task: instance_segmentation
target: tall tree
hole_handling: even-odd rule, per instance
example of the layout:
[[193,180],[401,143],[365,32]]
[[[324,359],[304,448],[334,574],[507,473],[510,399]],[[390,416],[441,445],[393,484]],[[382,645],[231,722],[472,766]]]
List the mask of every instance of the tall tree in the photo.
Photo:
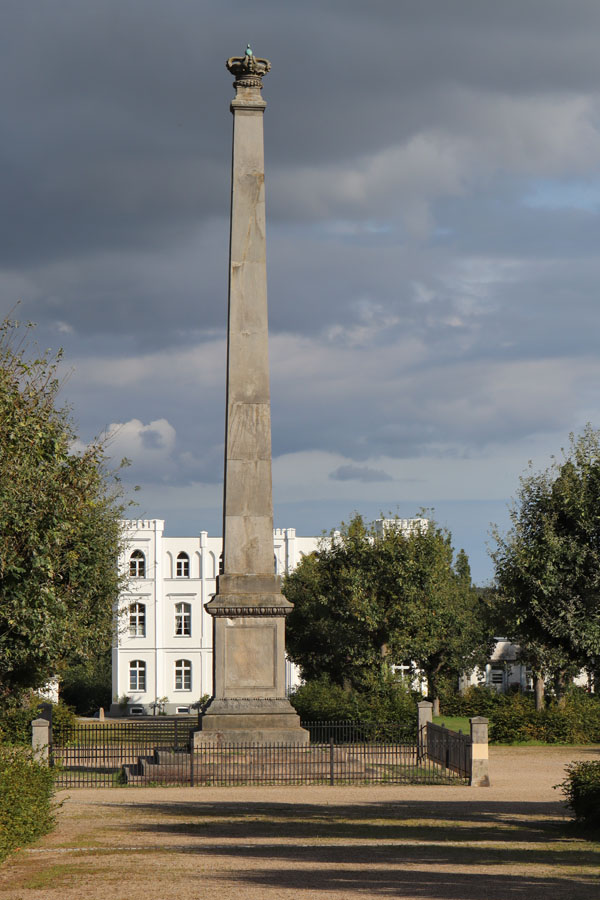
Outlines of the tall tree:
[[451,536],[431,521],[427,527],[404,531],[397,525],[380,530],[365,524],[360,516],[355,516],[341,532],[324,541],[319,551],[303,559],[297,569],[285,579],[284,593],[295,605],[287,624],[287,646],[290,657],[300,665],[305,678],[310,679],[326,674],[335,683],[363,687],[372,683],[374,678],[387,676],[392,666],[409,662],[426,674],[431,695],[437,700],[440,679],[471,669],[487,653],[488,643],[482,621],[482,605],[472,587],[466,554],[461,551],[454,565]]
[[68,411],[57,406],[58,383],[57,368],[60,357],[45,354],[33,359],[16,326],[5,321],[0,331],[0,703],[24,689],[40,687],[57,672],[65,659],[83,659],[103,643],[110,645],[114,604],[120,587],[116,563],[121,539],[120,522],[122,511],[118,481],[106,471],[103,443],[95,441],[80,452],[73,452],[75,435]]
[[530,471],[521,478],[520,488],[511,510],[512,525],[507,535],[494,534],[496,545],[492,553],[499,592],[499,615],[506,636],[519,642],[535,676],[537,707],[542,705],[544,680],[552,675],[561,683],[573,667],[593,667],[600,656],[600,433],[588,425],[580,436],[570,435],[570,446],[543,472]]

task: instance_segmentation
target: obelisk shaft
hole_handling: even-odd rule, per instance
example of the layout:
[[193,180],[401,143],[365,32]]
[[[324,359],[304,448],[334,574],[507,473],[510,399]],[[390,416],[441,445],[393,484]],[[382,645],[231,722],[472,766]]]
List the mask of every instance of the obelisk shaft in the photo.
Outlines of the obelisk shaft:
[[235,76],[236,96],[230,105],[234,117],[232,175],[228,332],[227,393],[224,494],[223,569],[217,580],[217,593],[204,607],[214,618],[214,697],[203,717],[198,740],[206,741],[220,734],[225,742],[306,743],[309,737],[285,695],[285,616],[293,607],[281,593],[280,579],[274,572],[270,403],[269,380],[264,179],[263,115],[266,104],[261,97],[262,77],[271,68],[267,60],[255,59],[249,46],[244,57],[232,57],[226,65]]
[[258,88],[239,89],[231,105],[234,119],[233,139],[229,296],[224,511],[223,535],[224,539],[223,570],[226,575],[247,574],[273,575],[273,522],[271,464],[271,435],[268,342],[263,127],[264,102]]

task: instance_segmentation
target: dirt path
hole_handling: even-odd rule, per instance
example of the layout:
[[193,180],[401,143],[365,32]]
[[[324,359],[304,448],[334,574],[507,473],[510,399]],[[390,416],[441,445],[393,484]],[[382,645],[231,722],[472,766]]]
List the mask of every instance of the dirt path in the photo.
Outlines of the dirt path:
[[572,831],[558,792],[551,787],[563,778],[565,764],[574,759],[600,759],[600,748],[491,748],[492,788],[408,786],[363,787],[83,789],[60,793],[64,801],[56,831],[33,848],[19,852],[0,869],[0,900],[105,900],[147,900],[225,898],[300,900],[378,897],[429,900],[590,900],[600,895],[600,843],[585,842]]

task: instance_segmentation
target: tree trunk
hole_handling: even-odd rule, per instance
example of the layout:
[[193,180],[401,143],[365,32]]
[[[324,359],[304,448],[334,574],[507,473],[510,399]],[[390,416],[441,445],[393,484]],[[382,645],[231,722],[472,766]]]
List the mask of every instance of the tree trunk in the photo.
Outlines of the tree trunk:
[[439,695],[438,697],[437,695],[433,697],[433,703],[432,714],[435,718],[435,716],[440,716],[440,702]]
[[560,708],[564,708],[566,705],[566,692],[567,680],[566,675],[563,671],[557,674],[556,683],[556,691],[557,703]]
[[541,711],[544,707],[544,677],[539,673],[534,673],[535,707],[536,711]]
[[381,676],[385,683],[391,676],[391,661],[389,653],[389,645],[387,640],[383,640],[380,644],[379,650],[381,662]]

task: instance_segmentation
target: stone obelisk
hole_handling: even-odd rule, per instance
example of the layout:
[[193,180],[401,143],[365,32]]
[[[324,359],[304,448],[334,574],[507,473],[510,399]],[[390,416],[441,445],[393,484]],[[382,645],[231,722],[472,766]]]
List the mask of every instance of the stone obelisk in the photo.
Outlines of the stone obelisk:
[[202,720],[202,735],[221,734],[223,742],[308,742],[308,735],[285,695],[285,617],[293,607],[281,594],[280,578],[274,574],[271,438],[266,268],[263,117],[266,105],[261,95],[263,77],[270,69],[270,61],[254,57],[249,45],[244,56],[230,58],[226,65],[235,78],[236,95],[230,104],[233,115],[233,140],[227,362],[227,384],[223,532],[223,568],[217,582],[217,593],[204,607],[214,618],[214,697]]

